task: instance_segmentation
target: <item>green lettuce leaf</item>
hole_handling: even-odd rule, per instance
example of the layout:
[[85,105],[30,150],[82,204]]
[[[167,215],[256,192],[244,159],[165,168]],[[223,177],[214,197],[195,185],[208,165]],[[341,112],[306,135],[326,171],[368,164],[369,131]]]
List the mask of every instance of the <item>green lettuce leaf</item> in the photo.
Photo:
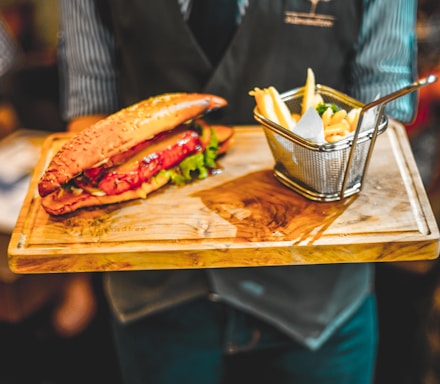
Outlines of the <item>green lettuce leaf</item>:
[[211,129],[210,141],[204,153],[198,153],[190,156],[185,159],[179,164],[180,172],[175,170],[166,170],[160,171],[165,173],[170,179],[172,183],[179,185],[189,182],[194,178],[203,179],[207,178],[209,175],[209,169],[214,169],[216,166],[216,160],[218,152],[218,141],[213,129]]

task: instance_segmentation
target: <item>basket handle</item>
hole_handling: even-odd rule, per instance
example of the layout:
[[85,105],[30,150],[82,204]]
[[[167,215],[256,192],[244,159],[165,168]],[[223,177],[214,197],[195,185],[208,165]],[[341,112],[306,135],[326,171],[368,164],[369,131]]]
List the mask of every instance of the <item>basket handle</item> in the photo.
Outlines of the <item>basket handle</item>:
[[372,102],[366,104],[362,107],[361,112],[365,112],[365,111],[378,105],[385,104],[391,101],[414,91],[423,86],[431,84],[437,81],[437,76],[432,74],[431,74],[426,77],[418,80],[396,91],[382,97]]
[[426,77],[418,80],[394,92],[393,92],[365,105],[361,108],[360,117],[352,142],[352,146],[346,166],[345,173],[341,188],[340,195],[341,198],[345,197],[348,181],[355,150],[362,124],[364,113],[370,109],[378,106],[378,110],[376,114],[376,118],[375,125],[370,142],[368,152],[366,157],[360,182],[361,187],[363,184],[363,180],[371,158],[373,149],[377,138],[379,125],[384,111],[385,105],[389,102],[416,90],[421,87],[436,82],[438,78],[435,75],[431,74]]

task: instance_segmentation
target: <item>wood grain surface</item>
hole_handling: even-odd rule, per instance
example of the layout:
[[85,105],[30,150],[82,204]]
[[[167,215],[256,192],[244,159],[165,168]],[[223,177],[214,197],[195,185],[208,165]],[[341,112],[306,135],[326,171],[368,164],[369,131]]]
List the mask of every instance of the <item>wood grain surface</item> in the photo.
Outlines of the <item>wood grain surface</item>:
[[9,266],[15,273],[34,273],[226,267],[358,262],[384,262],[434,259],[439,255],[439,231],[412,155],[404,128],[392,120],[387,130],[378,138],[362,191],[355,195],[338,202],[312,202],[280,184],[274,177],[272,171],[274,162],[262,129],[258,126],[236,127],[235,145],[219,162],[223,171],[207,179],[181,187],[169,185],[154,193],[145,200],[136,200],[104,207],[84,210],[61,217],[51,217],[42,209],[36,189],[38,180],[52,154],[69,138],[68,134],[54,134],[46,140],[29,189],[9,244]]

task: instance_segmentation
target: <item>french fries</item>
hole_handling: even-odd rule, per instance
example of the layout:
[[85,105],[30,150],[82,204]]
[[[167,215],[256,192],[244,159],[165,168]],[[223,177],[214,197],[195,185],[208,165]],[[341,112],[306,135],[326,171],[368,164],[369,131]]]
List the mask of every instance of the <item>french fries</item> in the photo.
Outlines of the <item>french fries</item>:
[[303,99],[301,105],[301,115],[304,115],[307,110],[311,107],[315,107],[315,105],[323,101],[319,94],[315,93],[315,89],[316,85],[314,73],[311,68],[307,68],[307,75],[305,84],[304,88],[304,92]]
[[347,111],[343,109],[334,112],[330,105],[321,116],[323,121],[324,135],[326,142],[332,143],[340,140],[345,138],[345,137],[356,129],[359,117],[360,112],[360,108],[353,108],[347,114]]
[[259,110],[263,116],[290,130],[293,130],[296,124],[287,106],[281,98],[278,92],[275,87],[271,86],[263,89],[257,88],[249,92],[250,95],[255,97],[256,103]]
[[[325,104],[320,94],[315,92],[315,76],[312,69],[308,68],[300,114],[291,113],[285,103],[281,98],[277,90],[272,86],[263,89],[255,88],[248,93],[255,98],[256,104],[261,114],[267,118],[286,128],[293,131],[296,124],[304,113],[311,107],[317,109],[318,105],[322,109]],[[360,108],[354,108],[347,112],[345,109],[334,110],[331,105],[327,105],[327,107],[321,114],[324,131],[324,137],[327,142],[332,143],[343,139],[355,130],[358,123],[360,112]]]

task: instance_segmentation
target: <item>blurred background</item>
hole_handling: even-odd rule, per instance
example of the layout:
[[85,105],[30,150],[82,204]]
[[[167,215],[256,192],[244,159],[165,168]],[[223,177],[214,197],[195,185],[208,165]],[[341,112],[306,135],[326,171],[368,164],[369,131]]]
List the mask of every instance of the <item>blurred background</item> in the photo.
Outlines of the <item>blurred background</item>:
[[19,55],[13,67],[0,80],[0,155],[0,197],[1,222],[0,237],[0,384],[89,384],[102,383],[117,384],[121,383],[110,330],[108,309],[102,293],[100,274],[50,274],[18,276],[10,271],[7,264],[7,248],[9,240],[8,219],[14,224],[15,217],[6,217],[9,209],[12,213],[20,186],[27,180],[19,175],[12,185],[4,182],[2,171],[13,166],[14,159],[19,158],[19,162],[34,161],[39,151],[32,151],[48,133],[65,130],[65,125],[61,118],[59,104],[59,84],[56,53],[58,33],[58,4],[56,0],[0,0],[0,16],[18,47]]
[[[39,1],[35,0],[0,0],[0,10],[5,22],[16,41],[21,54],[19,62],[2,82],[0,97],[5,105],[12,106],[15,117],[5,107],[2,114],[4,120],[2,130],[7,132],[18,125],[23,128],[36,129],[51,131],[64,130],[64,125],[59,113],[58,84],[58,75],[56,61],[56,49],[58,29],[58,5],[56,0]],[[9,118],[11,127],[6,126]]]

